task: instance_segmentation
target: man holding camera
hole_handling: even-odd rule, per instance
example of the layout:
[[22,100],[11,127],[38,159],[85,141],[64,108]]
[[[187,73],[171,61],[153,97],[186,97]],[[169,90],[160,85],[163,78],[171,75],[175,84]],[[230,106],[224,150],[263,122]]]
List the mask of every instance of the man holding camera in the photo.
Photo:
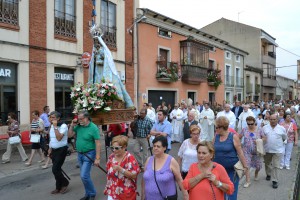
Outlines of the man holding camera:
[[52,163],[53,161],[52,171],[56,180],[56,189],[51,192],[51,194],[56,194],[61,193],[63,194],[67,192],[67,188],[69,184],[69,182],[65,176],[63,175],[62,170],[61,168],[64,163],[67,153],[68,148],[67,144],[68,134],[68,128],[66,124],[64,122],[59,128],[57,124],[60,119],[60,113],[56,111],[54,111],[50,113],[50,115],[49,120],[51,124],[50,126],[49,135],[50,140],[48,154],[52,156]]
[[[147,158],[147,153],[149,145],[148,140],[148,138],[147,138],[150,132],[153,125],[153,124],[152,120],[147,117],[147,109],[141,109],[140,114],[137,119],[135,126],[136,134],[136,143],[134,147],[134,153],[137,160],[140,166],[144,166],[143,165]],[[140,152],[141,147],[143,148],[142,152]],[[142,153],[142,156],[139,154]]]

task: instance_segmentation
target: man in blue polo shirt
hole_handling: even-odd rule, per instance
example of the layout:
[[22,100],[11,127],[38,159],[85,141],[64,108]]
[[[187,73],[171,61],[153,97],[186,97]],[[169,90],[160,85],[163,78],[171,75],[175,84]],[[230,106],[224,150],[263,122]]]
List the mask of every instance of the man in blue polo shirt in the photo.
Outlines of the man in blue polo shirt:
[[163,136],[167,137],[168,143],[168,147],[166,151],[167,154],[171,149],[171,142],[172,126],[170,122],[166,119],[167,113],[167,111],[165,110],[160,110],[157,112],[158,120],[159,121],[155,122],[155,123],[151,130],[150,135],[157,137],[158,136]]

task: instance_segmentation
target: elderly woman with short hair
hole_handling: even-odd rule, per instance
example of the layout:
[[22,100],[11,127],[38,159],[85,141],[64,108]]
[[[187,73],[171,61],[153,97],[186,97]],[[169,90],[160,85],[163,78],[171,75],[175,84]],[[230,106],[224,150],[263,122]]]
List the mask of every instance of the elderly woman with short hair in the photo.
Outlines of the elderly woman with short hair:
[[191,125],[190,128],[190,136],[192,137],[185,140],[184,141],[181,146],[178,153],[178,161],[179,167],[181,164],[181,174],[183,179],[185,178],[191,165],[192,164],[198,161],[197,157],[197,153],[196,148],[200,141],[200,134],[201,130],[198,125]]
[[108,200],[119,199],[132,199],[136,199],[137,181],[137,177],[140,172],[139,164],[133,155],[126,151],[128,144],[128,137],[120,135],[113,138],[112,143],[111,150],[114,152],[110,156],[107,162],[107,183],[104,192],[105,195],[108,195]]
[[222,165],[225,169],[234,185],[235,190],[233,194],[226,197],[230,200],[235,200],[237,199],[237,195],[239,182],[239,178],[235,173],[234,165],[240,160],[244,166],[245,170],[248,170],[247,163],[243,153],[240,140],[238,136],[228,131],[229,124],[229,120],[226,117],[223,116],[219,117],[215,120],[216,133],[217,132],[216,136],[214,140],[214,146],[216,154],[215,155],[214,161]]

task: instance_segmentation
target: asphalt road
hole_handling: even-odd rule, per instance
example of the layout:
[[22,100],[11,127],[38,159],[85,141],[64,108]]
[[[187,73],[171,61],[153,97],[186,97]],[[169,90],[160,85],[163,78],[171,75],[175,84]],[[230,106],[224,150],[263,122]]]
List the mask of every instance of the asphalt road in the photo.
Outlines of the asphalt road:
[[[59,194],[53,195],[49,193],[55,189],[55,180],[50,167],[46,170],[36,169],[29,171],[24,172],[16,175],[1,178],[0,183],[0,200],[27,200],[32,199],[55,200],[74,200],[78,199],[78,200],[84,196],[84,188],[80,178],[79,170],[76,166],[77,161],[74,159],[67,162],[63,165],[63,169],[68,175],[71,179],[70,184],[68,188],[68,192],[64,194]],[[104,200],[108,198],[102,194],[106,183],[106,176],[98,167],[93,167],[92,170],[91,176],[97,190],[97,194],[96,198],[100,200]],[[102,151],[101,166],[105,169],[105,151],[102,145]],[[172,156],[177,152],[179,148],[179,144],[174,144],[171,153]],[[134,145],[134,140],[130,138],[129,144],[128,151],[131,152]],[[138,189],[140,192],[141,186],[141,182],[142,174],[139,174],[138,179]],[[179,199],[183,199],[181,193],[179,193]],[[71,155],[75,158],[77,156]]]
[[[27,200],[31,199],[54,200],[74,200],[79,199],[84,196],[84,189],[79,174],[79,170],[76,166],[76,153],[68,159],[69,161],[65,162],[63,169],[71,178],[70,184],[67,193],[63,194],[51,195],[50,192],[55,189],[55,180],[50,168],[43,170],[39,168],[34,168],[30,170],[19,173],[15,175],[4,177],[0,179],[0,200]],[[279,188],[275,190],[271,187],[271,183],[265,180],[264,166],[259,175],[259,181],[254,181],[253,178],[254,170],[251,170],[252,185],[248,188],[243,188],[242,186],[245,182],[244,177],[240,182],[238,197],[238,199],[249,200],[257,199],[264,200],[288,200],[291,196],[293,181],[296,174],[296,170],[299,157],[298,156],[298,148],[294,148],[291,166],[291,170],[279,170]],[[108,198],[102,194],[106,183],[106,175],[99,169],[93,166],[92,171],[92,178],[97,190],[97,200],[105,200]],[[177,154],[179,148],[179,144],[173,144],[170,154],[174,156]],[[102,151],[101,166],[105,169],[105,151],[102,145]],[[134,145],[134,140],[130,138],[128,151],[131,152]],[[140,192],[142,174],[138,175],[138,189]],[[182,194],[178,191],[178,200],[182,200]]]

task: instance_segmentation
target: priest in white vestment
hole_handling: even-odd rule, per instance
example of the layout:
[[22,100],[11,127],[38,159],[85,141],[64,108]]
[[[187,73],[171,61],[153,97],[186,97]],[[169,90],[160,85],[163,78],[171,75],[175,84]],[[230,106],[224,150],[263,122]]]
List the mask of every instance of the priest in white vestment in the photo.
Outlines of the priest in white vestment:
[[225,116],[229,121],[229,128],[235,129],[236,121],[236,117],[234,113],[232,112],[229,104],[225,104],[224,106],[224,110],[219,112],[218,113],[216,118],[217,118],[221,116]]
[[200,139],[202,141],[212,141],[214,137],[214,125],[215,115],[213,111],[209,108],[209,104],[207,103],[205,103],[204,106],[204,108],[200,114],[200,124],[202,128],[201,130]]
[[238,133],[241,133],[242,129],[247,127],[246,117],[247,118],[249,116],[251,116],[255,118],[255,116],[253,112],[249,109],[249,105],[247,104],[246,103],[243,107],[243,111],[239,116],[238,129]]
[[178,104],[176,104],[175,103],[174,108],[170,114],[170,119],[172,119],[172,131],[171,140],[173,143],[176,142],[183,142],[183,119],[184,115],[182,110],[180,109],[179,108]]

